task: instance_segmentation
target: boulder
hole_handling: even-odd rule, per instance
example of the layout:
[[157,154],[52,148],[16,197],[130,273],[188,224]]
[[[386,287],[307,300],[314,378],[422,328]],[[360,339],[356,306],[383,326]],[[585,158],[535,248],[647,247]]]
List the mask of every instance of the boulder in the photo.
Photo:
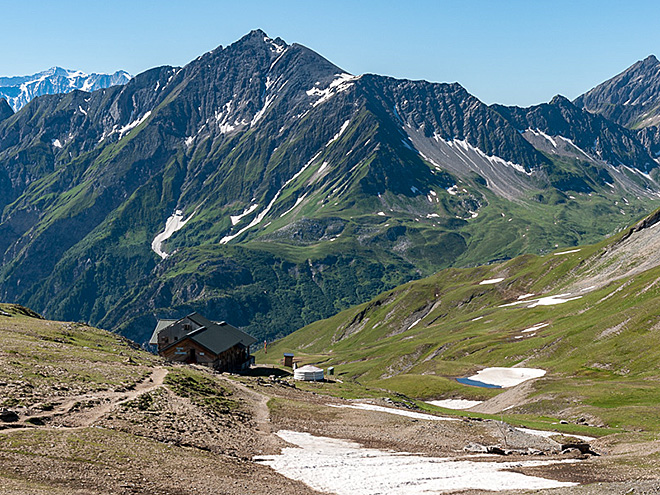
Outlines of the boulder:
[[572,443],[561,444],[561,448],[562,452],[574,450],[578,450],[582,454],[597,456],[599,456],[599,454],[592,450],[590,444],[583,442],[574,442]]

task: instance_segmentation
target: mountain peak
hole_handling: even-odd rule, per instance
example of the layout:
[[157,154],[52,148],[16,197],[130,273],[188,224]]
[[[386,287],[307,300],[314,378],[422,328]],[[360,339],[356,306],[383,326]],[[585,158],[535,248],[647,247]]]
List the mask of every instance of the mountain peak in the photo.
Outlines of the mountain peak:
[[655,55],[651,54],[643,59],[638,61],[629,67],[623,72],[619,75],[624,75],[629,74],[631,78],[648,73],[650,71],[652,71],[660,66],[660,62]]
[[642,62],[645,64],[653,65],[657,65],[660,64],[660,62],[654,54],[650,54],[649,56],[645,58]]
[[262,38],[264,37],[268,37],[267,33],[261,29],[257,28],[252,30],[242,38],[256,37],[260,37]]
[[234,43],[231,44],[230,47],[253,46],[260,46],[267,45],[275,53],[280,53],[289,46],[285,41],[278,37],[274,39],[269,37],[262,29],[254,29]]
[[619,74],[604,82],[577,98],[574,102],[577,106],[585,109],[593,113],[599,113],[621,125],[634,129],[657,125],[660,121],[658,114],[660,107],[660,62],[652,53],[644,59],[638,61]]
[[572,106],[571,102],[565,97],[562,95],[558,94],[554,96],[550,102],[550,105],[564,106],[568,105]]

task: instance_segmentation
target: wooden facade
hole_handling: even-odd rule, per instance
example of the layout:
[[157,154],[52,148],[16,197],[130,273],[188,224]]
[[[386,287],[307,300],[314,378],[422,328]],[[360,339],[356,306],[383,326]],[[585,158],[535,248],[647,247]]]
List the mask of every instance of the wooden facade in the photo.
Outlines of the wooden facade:
[[157,346],[159,354],[169,361],[190,364],[199,364],[211,367],[219,371],[239,371],[247,368],[255,361],[249,352],[249,348],[256,340],[247,334],[224,322],[216,323],[208,320],[200,315],[194,313],[179,320],[160,320],[152,336],[150,343]]
[[209,366],[213,366],[217,359],[217,355],[198,344],[192,339],[185,338],[175,344],[164,349],[160,353],[167,361],[184,363],[189,364],[200,364]]

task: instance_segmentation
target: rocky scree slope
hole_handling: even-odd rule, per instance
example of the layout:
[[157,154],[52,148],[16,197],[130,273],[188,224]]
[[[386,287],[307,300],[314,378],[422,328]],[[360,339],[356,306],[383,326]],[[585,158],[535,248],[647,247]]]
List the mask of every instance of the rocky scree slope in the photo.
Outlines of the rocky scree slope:
[[[197,309],[213,319],[230,321],[261,337],[280,336],[402,283],[448,266],[472,264],[598,239],[646,211],[660,189],[654,179],[657,163],[626,129],[601,121],[563,101],[554,102],[565,123],[587,123],[559,128],[513,110],[486,106],[459,85],[400,80],[373,75],[351,76],[306,47],[254,31],[232,45],[206,53],[182,68],[161,67],[139,74],[124,86],[40,97],[0,121],[0,253],[0,294],[6,300],[24,302],[51,317],[89,321],[145,342],[157,317],[178,316]],[[568,134],[574,144],[569,153],[532,140],[526,128],[552,136]],[[594,151],[582,150],[577,134],[585,125],[592,138],[617,144]]]

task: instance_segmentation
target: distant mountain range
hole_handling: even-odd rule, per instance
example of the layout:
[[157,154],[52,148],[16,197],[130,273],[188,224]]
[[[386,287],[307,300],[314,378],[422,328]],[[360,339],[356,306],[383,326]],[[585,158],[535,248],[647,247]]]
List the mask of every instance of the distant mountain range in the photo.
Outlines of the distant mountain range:
[[[157,317],[172,317],[198,310],[214,320],[226,320],[261,338],[278,337],[407,281],[453,266],[470,266],[602,239],[649,211],[660,197],[657,127],[645,116],[643,126],[613,121],[600,109],[626,105],[604,91],[600,107],[589,107],[581,96],[573,103],[558,95],[548,104],[524,108],[485,105],[459,85],[402,80],[376,75],[352,76],[306,47],[271,38],[257,29],[226,48],[219,47],[182,67],[157,67],[136,76],[124,85],[37,97],[16,113],[0,99],[0,231],[0,299],[24,303],[52,318],[87,321],[145,342]],[[657,59],[636,70],[630,91],[656,76]],[[640,109],[647,116],[651,99],[644,97]]]
[[18,111],[35,97],[48,94],[67,93],[76,89],[89,92],[108,87],[127,83],[131,77],[126,71],[118,71],[112,74],[98,74],[94,73],[89,75],[79,71],[74,71],[58,67],[54,67],[32,75],[26,76],[0,77],[0,98],[5,98],[14,111]]

